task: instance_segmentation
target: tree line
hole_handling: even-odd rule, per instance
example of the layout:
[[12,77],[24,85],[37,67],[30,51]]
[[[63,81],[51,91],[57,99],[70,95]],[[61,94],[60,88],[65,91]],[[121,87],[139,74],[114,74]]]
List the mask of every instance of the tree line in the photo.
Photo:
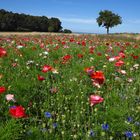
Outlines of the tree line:
[[67,29],[62,30],[61,21],[57,18],[54,17],[50,18],[49,18],[45,16],[34,16],[30,15],[22,14],[17,13],[9,12],[3,9],[1,9],[0,12],[0,31],[24,31],[26,32],[31,31],[48,32],[66,32],[71,33],[71,31]]

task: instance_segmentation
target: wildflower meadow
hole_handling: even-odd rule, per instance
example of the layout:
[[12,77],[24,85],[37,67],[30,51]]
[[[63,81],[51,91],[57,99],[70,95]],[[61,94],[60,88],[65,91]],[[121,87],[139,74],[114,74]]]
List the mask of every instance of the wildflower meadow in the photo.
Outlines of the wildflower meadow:
[[0,38],[0,140],[34,140],[88,140],[132,140],[130,139],[140,140],[140,42],[133,40],[92,35],[53,35],[49,34],[47,35],[21,36],[15,35],[6,37],[2,36]]

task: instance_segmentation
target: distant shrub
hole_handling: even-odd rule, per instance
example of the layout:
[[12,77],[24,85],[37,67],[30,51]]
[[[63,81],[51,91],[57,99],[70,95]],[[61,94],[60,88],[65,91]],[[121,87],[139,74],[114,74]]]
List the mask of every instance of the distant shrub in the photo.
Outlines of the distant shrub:
[[72,31],[68,29],[64,29],[63,32],[64,33],[72,33]]

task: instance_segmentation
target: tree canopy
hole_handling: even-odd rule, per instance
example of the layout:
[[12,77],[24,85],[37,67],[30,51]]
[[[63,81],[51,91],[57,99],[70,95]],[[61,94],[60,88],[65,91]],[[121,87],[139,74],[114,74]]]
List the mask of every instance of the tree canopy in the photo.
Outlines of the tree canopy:
[[107,10],[103,10],[105,11],[100,11],[99,13],[99,17],[97,18],[97,22],[100,28],[100,26],[101,26],[106,28],[107,32],[108,35],[109,33],[109,28],[111,28],[115,26],[117,26],[117,25],[122,23],[122,19],[118,14],[112,13],[114,12]]
[[49,18],[45,16],[35,16],[23,14],[15,13],[6,11],[6,10],[1,9],[0,12],[0,31],[33,31],[48,32],[58,32],[62,31],[61,21],[57,18],[51,17],[53,18]]

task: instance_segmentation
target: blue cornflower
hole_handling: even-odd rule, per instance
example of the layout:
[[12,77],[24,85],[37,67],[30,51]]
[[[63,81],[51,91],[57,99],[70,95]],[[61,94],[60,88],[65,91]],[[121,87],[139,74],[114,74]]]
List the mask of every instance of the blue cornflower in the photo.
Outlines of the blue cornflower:
[[49,118],[53,117],[52,116],[50,112],[45,112],[45,117]]
[[16,108],[16,106],[11,106],[8,108]]
[[46,128],[39,129],[43,132],[46,132],[47,130],[47,128]]
[[128,122],[132,122],[133,120],[133,118],[132,117],[128,117],[127,120]]
[[90,131],[89,135],[93,137],[95,134],[93,130],[90,130]]
[[53,128],[55,128],[59,125],[57,123],[53,123]]
[[126,131],[125,134],[127,138],[132,138],[133,137],[133,133],[130,131]]
[[137,126],[139,126],[140,124],[140,122],[136,121],[134,124]]
[[106,131],[109,130],[109,125],[107,124],[103,124],[102,127],[102,129]]

